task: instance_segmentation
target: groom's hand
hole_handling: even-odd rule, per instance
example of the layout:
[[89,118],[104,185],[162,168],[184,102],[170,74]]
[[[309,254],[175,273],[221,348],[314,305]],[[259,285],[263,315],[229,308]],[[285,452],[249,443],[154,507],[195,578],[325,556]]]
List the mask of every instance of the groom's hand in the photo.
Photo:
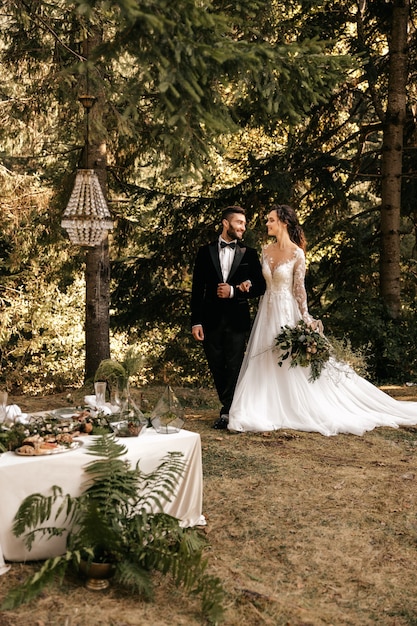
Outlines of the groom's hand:
[[220,298],[229,298],[230,296],[231,290],[231,286],[227,283],[219,283],[217,289],[217,296]]
[[203,341],[204,339],[204,333],[202,325],[196,325],[192,327],[192,334],[195,340],[199,341]]

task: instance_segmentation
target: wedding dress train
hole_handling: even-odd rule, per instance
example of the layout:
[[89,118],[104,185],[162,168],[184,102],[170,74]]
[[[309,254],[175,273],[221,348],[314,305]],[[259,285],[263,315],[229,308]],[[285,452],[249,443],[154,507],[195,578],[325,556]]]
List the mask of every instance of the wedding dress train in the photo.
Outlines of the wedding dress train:
[[292,258],[272,268],[264,249],[262,257],[262,267],[267,286],[266,294],[261,298],[237,384],[229,416],[229,430],[243,432],[259,432],[286,429],[320,433],[327,436],[345,433],[360,435],[379,426],[394,427],[417,424],[417,403],[395,400],[357,374],[348,366],[331,358],[317,381],[309,382],[310,368],[299,367],[289,368],[289,358],[279,368],[275,339],[284,325],[294,326],[301,318],[308,323],[313,319],[308,313],[307,300],[304,284],[305,268],[304,251],[297,247]]

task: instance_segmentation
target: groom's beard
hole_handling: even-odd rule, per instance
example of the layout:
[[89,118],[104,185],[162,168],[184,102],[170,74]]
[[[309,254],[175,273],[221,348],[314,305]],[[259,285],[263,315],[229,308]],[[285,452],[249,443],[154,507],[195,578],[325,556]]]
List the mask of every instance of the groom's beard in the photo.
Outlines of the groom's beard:
[[228,229],[227,232],[228,237],[232,240],[236,239],[239,241],[241,240],[243,235],[239,233],[238,233],[233,229]]

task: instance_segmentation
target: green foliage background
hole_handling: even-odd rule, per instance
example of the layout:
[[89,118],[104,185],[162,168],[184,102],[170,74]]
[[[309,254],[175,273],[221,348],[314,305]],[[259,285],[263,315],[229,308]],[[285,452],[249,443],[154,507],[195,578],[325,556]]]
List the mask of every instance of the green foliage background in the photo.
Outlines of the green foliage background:
[[[177,385],[211,385],[201,347],[192,341],[189,325],[190,276],[198,246],[216,236],[221,208],[238,202],[248,209],[247,242],[260,249],[265,240],[264,218],[272,201],[291,202],[298,208],[308,239],[307,287],[312,315],[322,318],[327,332],[368,357],[368,375],[374,382],[414,382],[417,368],[416,293],[416,125],[412,112],[415,101],[416,41],[414,30],[410,35],[410,74],[404,160],[402,215],[402,319],[389,320],[378,294],[381,117],[387,90],[386,40],[390,26],[390,2],[366,3],[360,16],[355,2],[289,2],[246,0],[238,4],[125,0],[117,2],[5,0],[0,51],[3,71],[0,136],[0,384],[11,390],[41,393],[83,383],[84,337],[84,251],[69,244],[59,225],[84,145],[85,123],[77,98],[89,75],[90,87],[105,94],[107,106],[101,127],[90,131],[105,134],[108,150],[108,195],[116,227],[111,237],[112,292],[111,296],[112,358],[120,358],[133,343],[145,355],[145,365],[136,383],[167,382]],[[100,28],[106,37],[87,63],[82,57],[82,39],[91,27]]]

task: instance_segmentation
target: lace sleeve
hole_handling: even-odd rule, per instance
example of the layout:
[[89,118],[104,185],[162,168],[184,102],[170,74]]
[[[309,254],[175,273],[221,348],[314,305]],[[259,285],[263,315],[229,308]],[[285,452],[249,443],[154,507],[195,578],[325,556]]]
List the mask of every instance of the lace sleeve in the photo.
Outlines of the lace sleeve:
[[305,286],[305,276],[306,270],[305,257],[303,252],[300,248],[295,262],[293,278],[293,294],[297,302],[303,321],[307,324],[313,324],[317,321],[308,313],[307,296]]

